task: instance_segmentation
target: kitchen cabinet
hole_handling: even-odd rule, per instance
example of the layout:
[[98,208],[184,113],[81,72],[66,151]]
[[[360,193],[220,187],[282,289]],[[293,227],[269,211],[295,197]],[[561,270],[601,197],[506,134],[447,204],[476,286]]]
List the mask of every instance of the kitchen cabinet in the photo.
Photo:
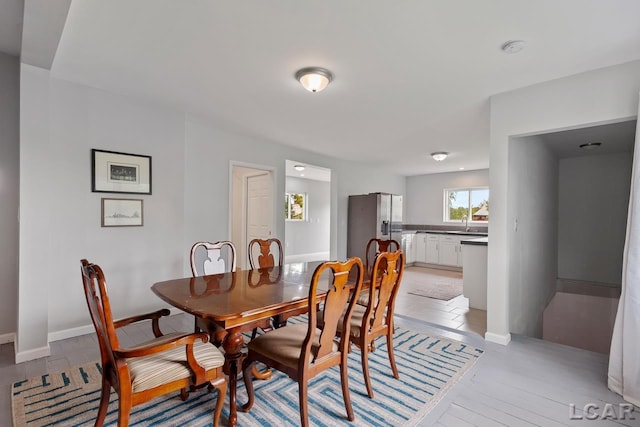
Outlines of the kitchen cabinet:
[[461,240],[460,236],[442,235],[439,238],[439,243],[438,264],[458,267],[462,266]]
[[419,233],[414,236],[415,246],[415,262],[428,264],[439,265],[454,267],[462,267],[462,253],[460,241],[463,237],[456,235],[441,234]]
[[439,235],[433,234],[426,234],[426,256],[424,262],[432,264],[439,264]]
[[406,233],[402,235],[402,247],[404,251],[405,255],[405,264],[410,265],[416,262],[416,258],[415,237],[416,237],[415,233]]
[[427,244],[426,246],[427,238],[427,234],[420,233],[415,235],[414,239],[415,245],[415,262],[427,263]]

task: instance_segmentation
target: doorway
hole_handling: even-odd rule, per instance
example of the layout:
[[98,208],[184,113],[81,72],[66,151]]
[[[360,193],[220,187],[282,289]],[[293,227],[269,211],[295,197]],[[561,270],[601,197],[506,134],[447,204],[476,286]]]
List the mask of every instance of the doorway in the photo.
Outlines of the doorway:
[[286,160],[285,202],[284,206],[285,224],[285,239],[284,244],[285,262],[300,262],[324,260],[330,260],[331,234],[331,170],[326,168],[298,161]]
[[230,238],[236,247],[238,268],[247,268],[248,264],[247,253],[248,242],[255,238],[265,239],[275,237],[275,224],[274,220],[275,198],[275,172],[274,168],[255,165],[239,164],[231,163],[231,199],[230,226],[231,234]]
[[513,202],[508,222],[513,224],[510,280],[512,284],[510,292],[511,324],[513,332],[602,353],[608,353],[620,289],[635,136],[636,120],[632,120],[513,138],[510,144],[510,198]]

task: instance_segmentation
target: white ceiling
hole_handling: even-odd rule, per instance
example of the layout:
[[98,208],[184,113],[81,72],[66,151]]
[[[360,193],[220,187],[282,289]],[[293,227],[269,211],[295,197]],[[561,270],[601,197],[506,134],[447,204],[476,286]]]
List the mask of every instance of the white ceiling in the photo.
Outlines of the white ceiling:
[[[160,0],[72,0],[51,70],[54,77],[176,106],[230,130],[351,160],[377,165],[407,175],[489,167],[489,97],[494,94],[577,73],[640,59],[640,0],[408,0],[398,1],[378,0],[356,1],[332,0],[305,2],[297,0],[190,1]],[[306,66],[322,66],[334,72],[334,81],[320,94],[307,93],[294,78],[295,71]],[[526,40],[525,50],[508,56],[499,47],[512,38]],[[436,163],[427,155],[435,150],[451,152],[447,161]]]

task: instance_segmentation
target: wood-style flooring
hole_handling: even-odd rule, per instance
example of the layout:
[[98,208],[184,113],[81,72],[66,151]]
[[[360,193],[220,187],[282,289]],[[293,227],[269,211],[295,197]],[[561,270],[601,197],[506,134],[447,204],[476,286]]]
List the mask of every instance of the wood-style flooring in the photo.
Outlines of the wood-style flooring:
[[[485,353],[426,417],[419,422],[418,426],[457,427],[480,426],[640,426],[640,409],[636,408],[627,420],[602,419],[588,420],[587,416],[602,415],[607,405],[619,416],[619,403],[624,403],[620,397],[607,389],[607,357],[600,354],[522,336],[513,336],[512,342],[506,346],[485,342],[482,336],[486,328],[486,313],[479,310],[469,310],[464,296],[448,301],[442,301],[406,294],[431,274],[438,276],[459,274],[412,267],[406,270],[402,291],[396,304],[397,325],[422,332],[458,340],[483,349]],[[10,384],[15,381],[65,369],[71,366],[99,359],[98,345],[94,335],[85,335],[51,343],[51,356],[15,365],[13,344],[0,345],[0,426],[11,426]],[[126,326],[120,334],[123,346],[151,338],[149,323]],[[179,314],[163,320],[161,325],[164,332],[191,330],[194,321],[189,315]],[[596,405],[589,415],[583,412],[585,405]]]

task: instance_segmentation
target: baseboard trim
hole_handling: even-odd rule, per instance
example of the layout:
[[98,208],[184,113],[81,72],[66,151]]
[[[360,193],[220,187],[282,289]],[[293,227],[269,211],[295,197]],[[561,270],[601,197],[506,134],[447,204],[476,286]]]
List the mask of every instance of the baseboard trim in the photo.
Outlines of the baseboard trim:
[[417,262],[411,264],[412,266],[428,268],[444,270],[460,272],[462,272],[462,267],[444,265],[442,264],[434,264],[419,262],[415,261]]
[[485,340],[491,342],[499,344],[504,345],[506,346],[511,340],[511,334],[509,333],[503,335],[490,332],[486,332],[485,335]]
[[15,362],[16,364],[25,362],[49,356],[50,354],[50,348],[48,344],[42,347],[29,350],[21,352],[15,351]]
[[15,342],[15,333],[13,332],[11,333],[9,333],[0,335],[0,345],[12,342]]
[[48,342],[58,341],[95,332],[94,326],[91,324],[82,326],[53,332],[48,334]]
[[[82,326],[59,331],[48,333],[48,342],[52,342],[66,339],[88,334],[95,333],[95,329],[93,324],[91,324]],[[174,307],[170,307],[170,315],[184,314],[186,312]]]
[[285,263],[304,262],[319,260],[330,260],[330,252],[319,252],[317,253],[312,253],[293,255],[289,255],[285,256]]

